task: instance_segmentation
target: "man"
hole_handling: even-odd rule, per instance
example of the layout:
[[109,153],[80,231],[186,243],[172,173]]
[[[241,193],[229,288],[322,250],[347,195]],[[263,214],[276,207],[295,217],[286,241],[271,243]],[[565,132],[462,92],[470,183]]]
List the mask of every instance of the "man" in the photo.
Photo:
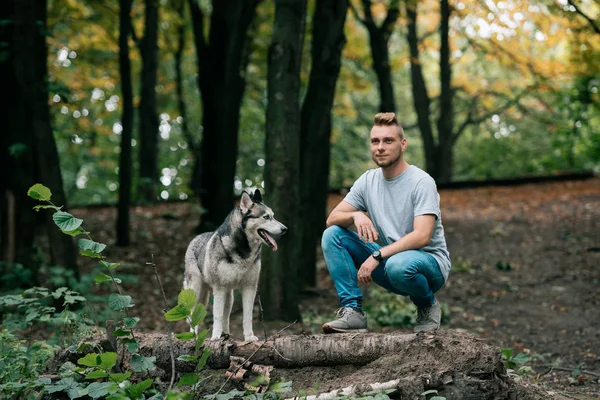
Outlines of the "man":
[[[341,305],[336,319],[323,325],[324,333],[366,331],[368,321],[362,310],[362,294],[358,283],[367,284],[373,282],[393,293],[410,297],[418,309],[416,332],[434,331],[440,327],[441,309],[434,295],[445,283],[451,267],[450,257],[446,246],[436,185],[432,177],[418,167],[408,164],[403,157],[407,144],[402,127],[398,123],[394,113],[380,113],[375,115],[370,137],[372,158],[379,168],[366,171],[354,184],[344,200],[330,213],[322,240],[322,247],[326,263],[336,287]],[[346,229],[352,225],[356,227],[357,233]],[[379,239],[383,246],[376,243]]]

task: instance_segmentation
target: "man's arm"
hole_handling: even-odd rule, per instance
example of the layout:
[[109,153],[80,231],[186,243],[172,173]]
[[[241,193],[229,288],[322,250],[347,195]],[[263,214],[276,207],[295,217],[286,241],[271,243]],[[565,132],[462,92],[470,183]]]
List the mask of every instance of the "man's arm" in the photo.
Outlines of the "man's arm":
[[358,209],[345,201],[341,201],[332,211],[328,217],[326,222],[326,226],[329,227],[333,225],[337,225],[341,227],[346,228],[350,227],[354,222],[353,213],[358,212]]
[[430,242],[430,239],[434,229],[436,216],[432,214],[426,214],[424,215],[420,215],[414,218],[414,230],[393,243],[380,249],[383,258],[387,258],[393,255],[406,250],[420,249],[427,246]]

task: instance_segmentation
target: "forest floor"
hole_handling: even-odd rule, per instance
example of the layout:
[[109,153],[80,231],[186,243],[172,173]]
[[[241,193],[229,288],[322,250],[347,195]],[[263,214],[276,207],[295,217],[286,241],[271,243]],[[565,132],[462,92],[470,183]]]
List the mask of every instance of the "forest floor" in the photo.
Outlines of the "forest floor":
[[[568,398],[600,400],[600,176],[589,180],[440,191],[443,221],[453,265],[449,280],[437,295],[444,312],[443,330],[468,332],[499,348],[510,348],[527,356],[522,365],[532,368],[522,379],[533,382],[547,390],[559,392]],[[132,214],[132,246],[119,248],[113,245],[116,210],[112,208],[71,209],[76,217],[84,219],[84,226],[96,240],[108,244],[105,254],[109,261],[122,263],[118,273],[130,275],[124,282],[126,292],[134,297],[136,314],[142,318],[138,328],[146,332],[167,331],[163,315],[163,299],[151,268],[147,264],[153,255],[171,307],[182,285],[184,253],[199,219],[199,206],[188,203],[165,203],[151,207],[136,207]],[[321,324],[332,318],[337,307],[337,297],[323,261],[319,258],[318,267],[319,281],[316,290],[306,291],[301,300],[302,323],[293,324],[282,334],[319,333]],[[383,326],[393,321],[411,322],[410,308],[399,296],[389,296],[371,287],[366,293],[367,313],[372,331],[410,331],[410,327]],[[262,333],[263,328],[270,336],[288,323],[259,323],[258,306],[255,312],[255,333]],[[232,334],[240,336],[241,304],[237,297],[233,311]],[[105,305],[91,305],[96,316],[107,318]],[[342,199],[342,195],[331,195],[329,206],[333,207]],[[182,322],[175,331],[185,331]],[[90,272],[91,263],[82,267]]]

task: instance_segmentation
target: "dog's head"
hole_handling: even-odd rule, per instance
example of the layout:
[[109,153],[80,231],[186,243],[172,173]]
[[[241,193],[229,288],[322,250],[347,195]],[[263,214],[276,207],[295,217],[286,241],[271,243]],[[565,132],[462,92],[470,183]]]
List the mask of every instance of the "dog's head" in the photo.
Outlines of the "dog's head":
[[243,216],[242,219],[244,228],[248,235],[255,235],[259,237],[263,243],[272,248],[274,252],[278,249],[276,240],[280,238],[287,230],[285,226],[275,219],[273,211],[263,203],[262,194],[257,188],[252,196],[244,191],[242,194],[240,202],[240,210]]

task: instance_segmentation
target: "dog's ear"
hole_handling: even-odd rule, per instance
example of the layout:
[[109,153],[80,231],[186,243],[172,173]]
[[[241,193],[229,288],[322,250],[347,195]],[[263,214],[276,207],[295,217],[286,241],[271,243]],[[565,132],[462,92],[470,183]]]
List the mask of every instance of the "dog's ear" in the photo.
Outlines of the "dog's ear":
[[256,189],[253,196],[253,201],[257,202],[261,202],[263,201],[261,193],[259,189]]
[[244,214],[252,207],[253,203],[253,201],[249,194],[245,191],[243,191],[241,198],[240,204],[240,208],[243,214]]

